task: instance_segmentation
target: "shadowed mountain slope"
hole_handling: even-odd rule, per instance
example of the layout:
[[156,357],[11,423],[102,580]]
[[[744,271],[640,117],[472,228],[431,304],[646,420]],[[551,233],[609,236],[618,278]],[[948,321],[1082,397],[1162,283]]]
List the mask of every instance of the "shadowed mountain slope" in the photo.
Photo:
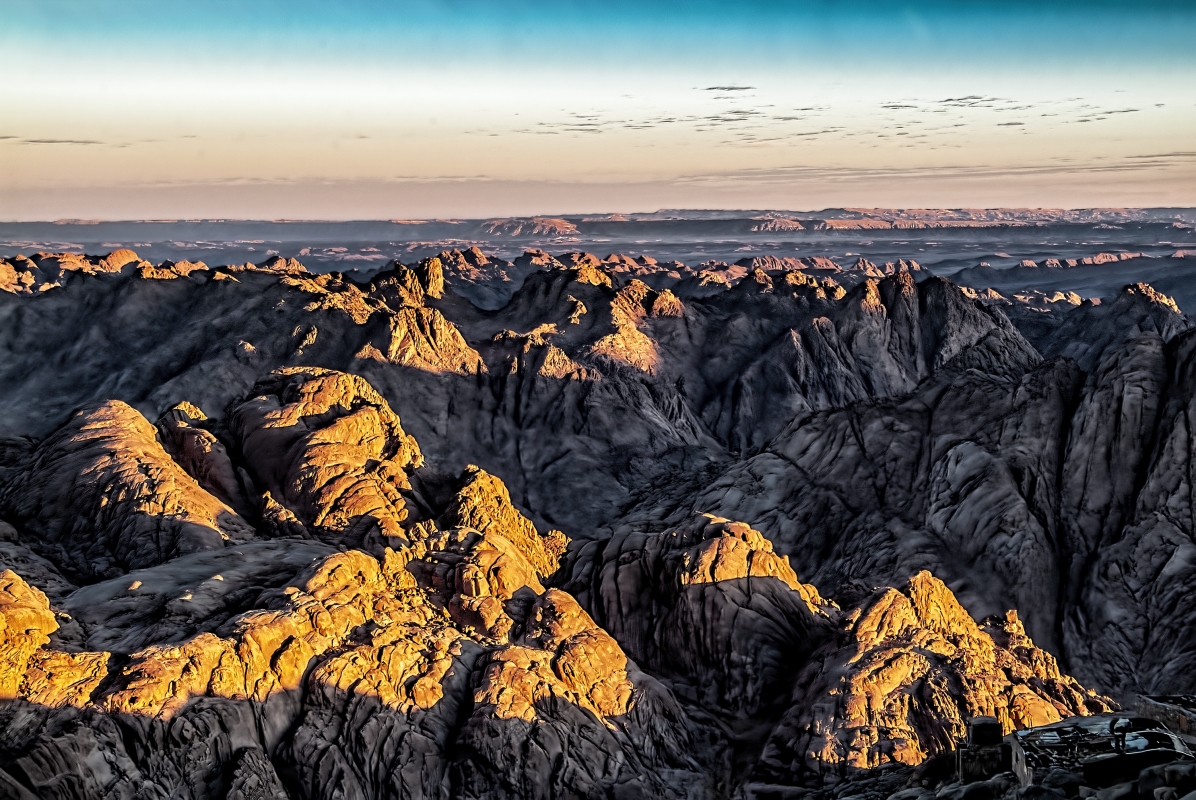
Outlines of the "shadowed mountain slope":
[[[995,715],[1007,730],[1108,710],[1135,692],[1196,689],[1191,616],[1181,600],[1196,590],[1190,493],[1193,336],[1171,299],[1140,283],[1101,303],[1044,309],[1033,326],[1021,307],[897,265],[841,284],[815,262],[777,259],[650,282],[632,259],[534,253],[513,264],[466,251],[390,268],[360,282],[281,259],[239,267],[151,265],[130,253],[73,262],[49,276],[49,257],[17,263],[20,290],[0,291],[0,521],[0,764],[0,785],[49,797],[724,797],[760,785],[812,788],[847,781],[887,764],[903,769],[956,747],[971,716]],[[453,288],[469,267],[477,280],[519,284],[477,305]]]

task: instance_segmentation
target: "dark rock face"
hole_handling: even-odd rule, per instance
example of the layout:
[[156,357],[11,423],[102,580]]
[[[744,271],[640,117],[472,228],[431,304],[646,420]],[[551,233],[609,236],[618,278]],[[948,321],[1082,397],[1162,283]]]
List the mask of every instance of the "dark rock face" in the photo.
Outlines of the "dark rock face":
[[771,542],[745,524],[701,515],[679,530],[660,534],[617,534],[606,540],[589,542],[572,552],[564,587],[577,597],[639,663],[670,680],[675,690],[690,700],[740,716],[754,716],[788,690],[791,666],[834,635],[834,608],[812,586],[801,584],[785,558],[774,555]]
[[1192,437],[1195,338],[1188,332],[1164,349],[1156,339],[1138,337],[1125,348],[1150,353],[1132,365],[1124,364],[1116,381],[1106,391],[1114,397],[1125,395],[1116,428],[1126,430],[1122,436],[1092,435],[1091,450],[1107,461],[1124,458],[1119,467],[1131,473],[1112,482],[1112,489],[1094,486],[1082,495],[1107,501],[1111,509],[1097,538],[1092,531],[1084,551],[1091,563],[1075,586],[1080,602],[1064,623],[1078,658],[1090,658],[1096,676],[1158,693],[1190,692],[1194,617],[1183,610],[1196,585],[1195,520],[1188,490],[1192,474]]
[[[471,249],[385,270],[366,284],[308,272],[291,259],[241,267],[149,265],[129,255],[22,262],[0,307],[0,789],[18,797],[708,797],[824,790],[878,797],[926,790],[920,778],[959,744],[972,717],[993,716],[1003,732],[1111,710],[1128,693],[1190,693],[1196,686],[1194,513],[1191,506],[1195,334],[1170,299],[1139,283],[1107,302],[1036,311],[918,274],[912,265],[857,265],[858,276],[814,260],[757,259],[686,273],[622,256],[530,253],[510,263]],[[1014,790],[996,778],[973,791],[1001,797]]]

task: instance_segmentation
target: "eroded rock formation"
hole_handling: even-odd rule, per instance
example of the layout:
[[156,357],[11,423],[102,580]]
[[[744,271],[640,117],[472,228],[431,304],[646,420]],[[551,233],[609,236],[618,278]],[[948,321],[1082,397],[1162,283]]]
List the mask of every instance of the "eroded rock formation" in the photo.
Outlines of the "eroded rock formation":
[[69,422],[24,459],[9,467],[0,502],[1,513],[35,535],[35,545],[66,571],[89,577],[107,577],[136,568],[159,564],[186,553],[223,547],[227,541],[244,541],[254,537],[254,531],[227,506],[208,493],[170,457],[156,438],[156,430],[141,414],[121,401],[113,401],[76,413]]
[[[475,468],[466,472],[447,504],[426,497],[415,504],[439,516],[408,526],[400,491],[413,492],[405,473],[421,464],[420,452],[387,404],[359,377],[324,370],[281,370],[257,385],[255,397],[233,407],[230,430],[256,484],[272,488],[297,526],[343,546],[347,537],[366,542],[378,555],[292,539],[232,543],[227,560],[218,553],[177,554],[159,565],[80,590],[65,600],[95,641],[113,650],[65,652],[48,645],[58,624],[46,596],[10,570],[0,573],[0,628],[4,748],[12,757],[10,778],[49,797],[166,794],[219,798],[250,790],[266,795],[379,797],[465,795],[550,797],[613,790],[671,797],[670,770],[697,786],[704,780],[690,754],[688,719],[667,688],[637,668],[568,594],[541,583],[556,570],[567,540],[557,530],[544,536],[512,506],[501,481]],[[114,498],[137,487],[140,475],[125,471],[100,484]],[[88,769],[95,760],[120,766],[114,773]],[[139,506],[115,507],[115,517],[136,517]],[[178,451],[212,456],[211,447]],[[169,496],[170,484],[150,487]]]
[[1060,672],[1055,659],[1027,638],[1015,610],[979,626],[942,582],[925,572],[915,575],[902,589],[881,589],[843,617],[844,632],[812,657],[796,681],[790,707],[772,733],[757,772],[775,780],[806,773],[817,782],[893,762],[915,765],[932,756],[952,750],[967,736],[966,722],[975,717],[997,717],[1005,733],[1114,709],[1115,704]]
[[972,716],[994,715],[1007,730],[1110,709],[1119,693],[1192,690],[1193,623],[1182,602],[1195,588],[1189,491],[1193,336],[1173,302],[1143,283],[1104,301],[1031,305],[920,276],[917,266],[758,258],[689,271],[613,254],[531,252],[509,263],[472,248],[385,269],[368,281],[309,273],[294,259],[231,267],[142,263],[133,255],[7,259],[0,269],[0,330],[9,352],[0,371],[0,789],[20,797],[718,797],[765,785],[796,791],[838,781],[874,781],[955,748]]

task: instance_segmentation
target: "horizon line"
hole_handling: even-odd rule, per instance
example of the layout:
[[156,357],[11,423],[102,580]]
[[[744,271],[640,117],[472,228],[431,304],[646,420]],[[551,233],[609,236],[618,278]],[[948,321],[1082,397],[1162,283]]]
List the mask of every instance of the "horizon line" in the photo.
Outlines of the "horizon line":
[[494,215],[471,217],[441,216],[418,218],[369,217],[334,219],[323,217],[304,218],[300,217],[273,218],[255,217],[222,217],[185,218],[179,217],[149,218],[69,218],[22,220],[0,218],[0,225],[94,225],[120,223],[134,224],[254,223],[273,224],[310,224],[314,223],[345,224],[364,222],[403,225],[418,225],[435,223],[458,224],[469,222],[512,219],[564,219],[572,217],[627,216],[673,213],[762,213],[815,214],[836,211],[873,212],[941,211],[1071,212],[1080,211],[1104,212],[1127,211],[1196,211],[1196,206],[1134,206],[1130,205],[1088,206],[936,206],[917,205],[913,206],[831,206],[815,209],[699,207],[685,208],[662,208],[651,211],[567,212],[549,212],[532,214]]

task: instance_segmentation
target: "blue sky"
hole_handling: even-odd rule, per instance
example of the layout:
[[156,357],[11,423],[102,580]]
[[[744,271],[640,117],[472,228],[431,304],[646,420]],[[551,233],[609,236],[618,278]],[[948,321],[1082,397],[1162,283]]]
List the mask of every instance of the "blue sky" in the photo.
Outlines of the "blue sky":
[[651,210],[660,206],[813,208],[834,205],[1196,205],[1196,3],[932,2],[899,3],[663,2],[180,3],[47,0],[0,0],[0,218],[152,216],[355,217],[446,216]]
[[[296,38],[303,47],[336,49],[344,43],[383,44],[396,40],[406,46],[441,45],[464,39],[489,51],[519,58],[519,49],[546,37],[569,36],[576,44],[608,46],[625,39],[628,46],[659,45],[663,34],[685,46],[724,43],[728,41],[800,44],[832,52],[857,43],[869,48],[894,43],[931,43],[950,56],[992,47],[1039,52],[1050,46],[1061,60],[1106,61],[1118,55],[1097,53],[1092,45],[1117,46],[1123,60],[1155,54],[1162,58],[1168,44],[1187,45],[1196,26],[1196,12],[1188,2],[967,2],[777,2],[766,0],[667,2],[656,0],[613,0],[609,2],[482,2],[478,0],[407,2],[356,1],[344,2],[238,2],[170,3],[159,0],[6,0],[1,7],[9,41],[97,43],[114,36],[145,36],[167,46],[182,42],[217,48],[271,43],[281,37]],[[1180,47],[1178,55],[1193,59],[1190,47]],[[726,52],[728,59],[746,55]]]

